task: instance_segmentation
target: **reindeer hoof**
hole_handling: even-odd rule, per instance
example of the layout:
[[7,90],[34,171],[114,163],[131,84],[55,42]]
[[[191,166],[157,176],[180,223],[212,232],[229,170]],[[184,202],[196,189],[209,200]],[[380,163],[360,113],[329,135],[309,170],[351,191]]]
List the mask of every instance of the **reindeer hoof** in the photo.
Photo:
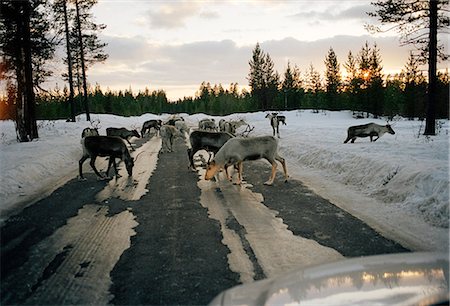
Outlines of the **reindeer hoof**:
[[264,185],[271,186],[272,186],[273,182],[268,181],[264,183]]

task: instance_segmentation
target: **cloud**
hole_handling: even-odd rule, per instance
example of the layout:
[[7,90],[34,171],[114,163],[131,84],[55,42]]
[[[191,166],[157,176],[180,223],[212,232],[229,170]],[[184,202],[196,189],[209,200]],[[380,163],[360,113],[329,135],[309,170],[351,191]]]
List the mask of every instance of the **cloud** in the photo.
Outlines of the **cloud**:
[[[145,40],[140,37],[127,38],[121,37],[104,37],[108,44],[106,51],[110,56],[105,64],[93,66],[89,72],[90,84],[98,83],[103,87],[127,89],[130,85],[133,89],[142,89],[146,87],[165,90],[171,99],[175,99],[183,95],[190,96],[194,95],[201,82],[206,81],[212,84],[226,84],[237,82],[241,86],[246,86],[248,82],[246,78],[249,72],[249,62],[255,45],[238,46],[233,40],[205,41],[173,45],[160,45]],[[400,70],[405,65],[408,55],[408,48],[400,48],[396,37],[380,37],[367,36],[337,36],[312,42],[302,41],[292,38],[264,41],[260,43],[262,50],[270,55],[275,64],[275,69],[282,75],[287,65],[287,61],[298,66],[303,74],[311,63],[323,76],[324,70],[324,60],[330,47],[335,51],[341,65],[346,61],[349,50],[356,56],[367,40],[371,47],[376,42],[379,48],[383,62],[384,71],[393,69]]]
[[334,6],[329,8],[325,10],[316,11],[316,10],[303,11],[289,16],[290,18],[299,19],[308,19],[306,20],[314,19],[317,21],[331,21],[348,20],[352,19],[357,20],[366,20],[368,17],[366,13],[367,12],[373,11],[373,7],[369,4],[365,4],[363,5],[357,5],[343,10],[339,10],[339,8]]
[[184,1],[171,1],[157,7],[157,10],[149,10],[148,15],[150,22],[150,27],[158,29],[171,29],[183,27],[188,19],[199,14],[200,7],[198,2]]

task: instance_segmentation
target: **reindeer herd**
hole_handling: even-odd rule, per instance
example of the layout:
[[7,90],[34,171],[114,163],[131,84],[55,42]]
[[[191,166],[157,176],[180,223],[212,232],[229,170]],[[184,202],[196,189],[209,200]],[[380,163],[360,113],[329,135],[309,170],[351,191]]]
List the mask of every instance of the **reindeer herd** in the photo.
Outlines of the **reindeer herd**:
[[[215,177],[219,171],[224,170],[227,179],[231,182],[232,178],[228,171],[231,166],[237,170],[237,180],[235,184],[241,185],[242,181],[243,162],[252,160],[265,159],[272,165],[271,177],[264,184],[273,185],[277,167],[277,161],[282,165],[285,181],[289,180],[285,159],[280,156],[278,152],[279,124],[287,125],[285,116],[274,113],[269,113],[264,117],[269,119],[272,128],[273,136],[248,137],[254,128],[242,119],[235,121],[220,120],[217,126],[213,118],[202,119],[198,123],[198,128],[189,128],[182,117],[172,116],[165,122],[159,119],[144,121],[140,135],[137,130],[129,130],[123,127],[119,128],[110,127],[106,129],[107,136],[100,136],[97,128],[87,128],[83,130],[81,143],[83,151],[83,155],[79,161],[79,179],[84,179],[82,168],[84,162],[89,158],[91,167],[99,178],[106,179],[95,167],[96,157],[108,157],[109,159],[106,175],[108,177],[111,166],[113,166],[117,178],[118,174],[116,162],[117,158],[123,161],[129,176],[132,176],[134,161],[125,142],[134,150],[129,140],[133,137],[141,138],[151,134],[153,128],[155,137],[161,137],[162,145],[161,152],[172,152],[174,138],[187,135],[190,146],[187,151],[189,163],[189,168],[195,170],[194,155],[201,150],[207,151],[209,155],[208,161],[206,166],[205,179],[210,180]],[[354,142],[357,137],[370,137],[370,142],[375,141],[385,133],[396,134],[389,124],[383,126],[373,123],[368,124],[349,127],[347,131],[348,136],[344,143],[349,141]],[[238,135],[236,131],[242,126],[246,126],[245,130]]]

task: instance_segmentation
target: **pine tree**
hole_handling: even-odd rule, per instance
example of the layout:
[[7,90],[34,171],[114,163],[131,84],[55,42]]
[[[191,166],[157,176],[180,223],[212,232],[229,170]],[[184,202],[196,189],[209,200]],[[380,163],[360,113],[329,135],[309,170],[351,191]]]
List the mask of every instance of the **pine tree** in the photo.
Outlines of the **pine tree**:
[[322,88],[321,81],[320,73],[315,69],[312,63],[311,63],[308,69],[305,73],[305,89],[307,90],[309,103],[308,107],[312,107],[314,110],[314,112],[318,112],[319,108],[321,107],[319,98],[319,94]]
[[285,100],[285,109],[292,107],[300,107],[300,103],[299,94],[301,90],[302,82],[299,69],[296,65],[292,68],[289,61],[286,70],[283,76],[283,80],[281,84],[281,90],[283,91]]
[[384,97],[383,92],[383,78],[382,71],[381,58],[379,50],[376,44],[374,46],[371,50],[370,57],[370,82],[368,90],[369,92],[369,104],[370,110],[376,119],[383,114]]
[[252,96],[258,106],[258,109],[266,110],[275,107],[274,101],[276,96],[277,96],[280,84],[280,78],[278,73],[274,69],[274,64],[269,54],[264,53],[261,49],[259,43],[257,43],[252,55],[251,61],[249,61],[250,71],[248,76],[249,86],[251,89]]
[[[437,94],[437,59],[448,60],[448,54],[444,54],[444,46],[438,42],[438,34],[446,35],[450,22],[450,18],[448,14],[449,8],[449,4],[448,0],[378,0],[372,4],[376,7],[375,13],[369,13],[370,16],[375,17],[383,24],[395,25],[389,29],[395,29],[401,35],[400,40],[403,45],[411,44],[417,48],[419,58],[424,62],[428,60],[428,97],[425,135],[436,135],[435,127]],[[372,31],[382,31],[379,27],[369,26],[368,29]]]
[[275,105],[274,101],[276,96],[277,96],[280,84],[280,78],[278,73],[274,69],[274,63],[270,57],[271,56],[266,52],[265,58],[264,69],[264,73],[263,77],[265,81],[264,82],[266,85],[266,90],[264,100],[263,109],[274,109]]
[[333,49],[330,47],[326,58],[324,62],[326,70],[325,73],[325,82],[327,97],[328,107],[331,109],[336,109],[338,104],[338,96],[341,89],[341,81],[340,66],[338,62],[337,57]]
[[358,77],[358,70],[357,61],[355,57],[353,55],[351,51],[349,51],[347,58],[347,60],[343,65],[346,70],[346,74],[347,74],[344,84],[344,88],[346,92],[355,93],[357,92],[360,86],[361,81]]
[[[68,68],[67,78],[69,85],[69,91],[68,100],[70,108],[70,121],[75,123],[75,106],[74,97],[73,64],[72,55],[70,41],[70,35],[69,18],[74,15],[68,9],[67,4],[67,0],[57,0],[54,4],[55,17],[56,29],[64,28],[64,33],[66,48],[66,60]],[[65,75],[63,73],[63,78]]]
[[424,113],[424,104],[425,106],[424,96],[420,94],[422,87],[425,83],[425,78],[419,69],[419,60],[416,58],[411,51],[406,64],[402,72],[404,86],[405,106],[405,115],[410,119],[417,117],[422,117]]
[[265,90],[267,86],[265,82],[264,75],[265,57],[264,53],[261,49],[259,43],[257,43],[253,52],[251,61],[249,61],[250,71],[248,76],[249,86],[251,90],[251,93],[260,109],[265,109]]
[[372,78],[371,72],[371,65],[372,67],[371,58],[371,50],[369,45],[367,41],[364,46],[363,46],[358,54],[357,59],[358,70],[357,72],[358,78],[361,82],[360,83],[360,88],[358,98],[359,109],[366,112],[366,117],[369,117],[369,112],[371,111],[369,94],[368,89],[370,87]]
[[91,11],[97,0],[74,0],[75,12],[73,27],[71,31],[70,43],[71,57],[73,60],[73,64],[74,76],[76,74],[79,90],[82,94],[83,103],[86,114],[86,119],[90,121],[90,115],[88,99],[88,90],[86,73],[89,67],[95,63],[105,61],[108,56],[102,49],[107,45],[99,41],[98,35],[99,31],[103,30],[107,26],[94,23]]
[[37,0],[17,1],[8,1],[2,0],[0,3],[0,55],[4,62],[3,66],[6,71],[5,76],[15,81],[16,85],[16,129],[18,142],[26,142],[38,137],[38,131],[36,121],[36,112],[34,87],[38,87],[51,73],[45,69],[45,63],[48,59],[53,58],[55,47],[49,37],[49,24],[47,16],[44,15],[46,2]]

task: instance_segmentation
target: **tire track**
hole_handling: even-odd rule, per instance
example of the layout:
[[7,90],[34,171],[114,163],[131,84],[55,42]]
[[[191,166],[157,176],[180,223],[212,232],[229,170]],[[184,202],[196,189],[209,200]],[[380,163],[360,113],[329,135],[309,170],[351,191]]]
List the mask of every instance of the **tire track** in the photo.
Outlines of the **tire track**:
[[[80,211],[78,216],[69,220],[68,225],[59,229],[51,239],[43,241],[39,249],[50,249],[49,243],[64,247],[71,246],[71,248],[61,264],[48,279],[43,282],[25,303],[41,305],[46,304],[107,304],[111,297],[108,290],[111,283],[109,274],[122,253],[130,244],[130,236],[134,234],[133,227],[137,225],[132,214],[126,211],[111,217],[107,217],[108,210],[107,206],[85,205]],[[77,238],[73,240],[73,233],[80,228],[87,229]]]

